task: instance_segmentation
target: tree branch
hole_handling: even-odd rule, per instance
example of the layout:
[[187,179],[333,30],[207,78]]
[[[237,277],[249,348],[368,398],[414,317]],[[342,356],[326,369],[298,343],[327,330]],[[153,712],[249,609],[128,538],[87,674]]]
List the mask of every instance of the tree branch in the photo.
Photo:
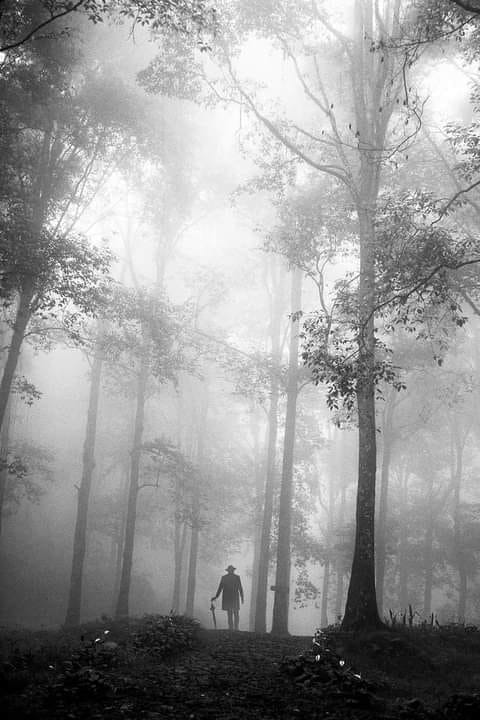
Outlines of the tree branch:
[[459,190],[447,203],[441,210],[437,219],[431,223],[432,226],[439,222],[446,213],[449,208],[458,198],[461,195],[469,192],[476,187],[480,186],[480,179],[479,179],[466,188]]
[[368,322],[375,313],[397,300],[405,300],[412,296],[416,292],[427,285],[430,280],[443,269],[456,270],[472,265],[480,263],[480,257],[479,257],[453,264],[442,263],[437,266],[425,277],[408,290],[404,290],[396,293],[386,300],[376,305],[372,312],[369,315],[365,322]]
[[480,6],[474,3],[467,0],[449,0],[464,10],[471,13],[476,15],[480,15]]
[[29,40],[38,32],[51,24],[60,18],[75,12],[84,4],[86,0],[77,0],[77,2],[73,5],[56,14],[53,14],[30,31],[20,39],[16,41],[0,47],[0,52],[6,52],[16,48],[27,42]]

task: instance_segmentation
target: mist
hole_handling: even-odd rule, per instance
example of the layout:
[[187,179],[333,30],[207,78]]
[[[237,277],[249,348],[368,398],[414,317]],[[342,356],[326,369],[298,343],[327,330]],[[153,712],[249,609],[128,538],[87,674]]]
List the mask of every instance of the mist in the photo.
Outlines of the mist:
[[[479,295],[478,16],[463,25],[461,3],[381,3],[382,21],[370,15],[368,0],[318,3],[316,14],[299,2],[146,3],[122,2],[84,4],[52,21],[48,2],[7,3],[1,19],[0,98],[3,173],[0,182],[0,250],[2,259],[0,624],[8,628],[74,627],[94,619],[178,613],[212,627],[211,599],[230,564],[242,581],[239,630],[305,636],[324,626],[375,627],[394,622],[414,625],[480,622],[479,554],[480,550],[480,354]],[[224,629],[228,620],[218,605],[215,621]],[[49,16],[50,33],[35,30]]]

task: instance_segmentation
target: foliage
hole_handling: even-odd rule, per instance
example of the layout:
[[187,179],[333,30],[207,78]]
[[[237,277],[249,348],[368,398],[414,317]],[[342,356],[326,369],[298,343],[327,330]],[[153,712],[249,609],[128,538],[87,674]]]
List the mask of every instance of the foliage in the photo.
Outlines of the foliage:
[[113,290],[109,307],[109,316],[111,321],[102,338],[102,348],[114,371],[120,373],[121,379],[125,380],[125,369],[135,370],[140,359],[148,363],[153,376],[161,382],[175,379],[179,370],[184,364],[184,320],[187,312],[183,306],[174,306],[165,298],[159,297],[157,293],[146,288],[129,288],[116,283]]
[[52,466],[54,457],[51,451],[32,442],[24,441],[16,442],[10,447],[6,460],[0,460],[0,470],[6,469],[7,473],[4,502],[2,512],[8,515],[15,513],[24,499],[37,505],[43,495],[47,491],[48,484],[53,483],[53,473]]
[[[95,24],[103,21],[105,17],[114,17],[129,22],[132,33],[136,25],[147,26],[154,31],[167,29],[186,34],[198,35],[199,43],[203,33],[213,31],[215,26],[215,12],[208,0],[158,0],[154,2],[146,0],[32,0],[20,3],[10,0],[2,3],[2,13],[0,17],[0,52],[12,51],[31,41],[46,36],[56,38],[68,36],[72,30],[69,24],[75,14],[84,15]],[[68,24],[62,24],[65,17]]]
[[141,629],[134,635],[133,642],[136,651],[154,656],[159,659],[177,652],[181,652],[191,647],[199,627],[198,621],[184,616],[161,616],[153,615],[144,617]]

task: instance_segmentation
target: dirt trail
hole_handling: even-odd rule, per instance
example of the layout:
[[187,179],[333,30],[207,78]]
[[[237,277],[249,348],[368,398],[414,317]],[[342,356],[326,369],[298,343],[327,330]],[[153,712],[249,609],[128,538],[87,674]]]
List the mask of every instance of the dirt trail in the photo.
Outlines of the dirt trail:
[[230,633],[226,631],[201,631],[194,649],[159,667],[156,672],[151,667],[148,678],[149,692],[148,708],[144,706],[142,716],[148,718],[179,718],[222,720],[238,720],[244,718],[273,719],[277,720],[305,716],[297,697],[298,692],[278,669],[282,659],[300,653],[311,647],[311,637],[294,637],[279,639],[247,632]]

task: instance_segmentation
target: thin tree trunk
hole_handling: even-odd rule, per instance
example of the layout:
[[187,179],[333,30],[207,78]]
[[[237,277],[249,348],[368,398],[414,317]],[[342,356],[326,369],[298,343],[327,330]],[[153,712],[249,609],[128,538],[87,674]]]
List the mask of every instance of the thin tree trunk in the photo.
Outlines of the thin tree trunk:
[[409,572],[408,563],[408,528],[407,524],[408,510],[408,474],[406,470],[401,475],[401,499],[400,503],[401,511],[400,541],[399,554],[399,598],[400,608],[406,612],[409,603],[408,590],[408,576]]
[[432,590],[433,582],[433,511],[432,505],[433,501],[433,477],[428,478],[427,495],[427,515],[426,519],[427,523],[424,542],[424,575],[425,579],[424,583],[424,605],[423,610],[425,619],[429,617],[431,613]]
[[320,622],[320,627],[326,627],[329,623],[328,618],[329,596],[330,583],[332,566],[332,556],[334,519],[335,505],[335,487],[333,474],[329,474],[328,493],[327,520],[325,539],[325,545],[327,553],[326,563],[325,561],[322,583],[322,592]]
[[283,269],[279,268],[280,278],[274,283],[271,307],[271,329],[272,363],[273,367],[270,379],[270,400],[267,430],[267,453],[262,525],[260,548],[255,615],[255,633],[266,633],[266,616],[268,579],[270,559],[270,546],[273,515],[274,492],[276,477],[276,451],[278,427],[279,378],[277,373],[281,355],[280,336],[281,317],[283,304],[282,292],[283,288]]
[[299,320],[296,314],[301,308],[302,272],[296,267],[292,272],[291,299],[291,307],[292,317],[290,331],[289,364],[287,386],[287,404],[285,425],[284,446],[280,495],[277,552],[277,561],[272,626],[272,633],[283,635],[288,634],[288,623],[290,590],[291,556],[292,506],[294,489],[293,484],[293,474],[296,424],[296,411],[298,392],[298,361],[299,339]]
[[[337,557],[335,563],[336,580],[335,603],[335,618],[337,622],[342,616],[344,596],[344,580],[345,570],[343,552],[343,548],[340,553],[337,553]],[[341,491],[337,525],[339,529],[343,528],[346,499],[346,491],[345,484],[342,484]]]
[[454,555],[459,578],[458,595],[458,607],[457,614],[459,623],[465,621],[467,597],[467,578],[465,552],[463,544],[461,521],[461,490],[463,471],[463,456],[464,442],[460,436],[458,424],[454,424],[453,433],[453,445],[455,452],[454,493],[454,508],[453,512],[454,528]]
[[193,515],[191,531],[190,547],[188,571],[187,582],[186,609],[186,615],[190,617],[194,616],[194,610],[196,583],[196,576],[198,556],[199,538],[199,514],[198,501],[194,499]]
[[328,600],[330,581],[330,572],[331,564],[329,559],[327,559],[324,565],[324,569],[322,581],[322,595],[321,604],[320,623],[320,627],[325,627],[329,624],[328,619]]
[[175,521],[175,551],[174,584],[172,598],[172,609],[174,613],[179,613],[181,604],[182,575],[187,533],[187,526],[185,522],[181,523],[178,518]]
[[81,482],[78,489],[76,522],[74,534],[72,564],[69,595],[65,621],[67,627],[77,626],[80,622],[84,560],[86,551],[88,510],[95,460],[96,433],[103,361],[103,353],[101,347],[102,328],[98,328],[91,377],[86,429],[83,451],[83,468]]
[[275,377],[271,384],[268,429],[267,466],[264,494],[263,514],[259,555],[257,589],[255,616],[255,633],[266,633],[266,617],[267,595],[270,554],[270,541],[273,513],[273,500],[276,470],[276,444],[278,428],[278,404],[279,398],[278,381]]
[[258,423],[254,422],[256,413],[252,410],[252,431],[254,442],[254,462],[255,484],[255,513],[254,526],[253,549],[252,576],[249,616],[249,630],[254,632],[255,622],[255,609],[258,590],[258,577],[260,557],[260,552],[262,528],[262,465],[260,457],[260,443]]
[[129,485],[122,564],[122,570],[116,610],[115,614],[117,618],[128,616],[129,610],[129,597],[131,580],[135,535],[137,501],[139,489],[139,477],[142,446],[147,383],[149,372],[148,361],[142,359],[138,377],[135,425],[131,458],[130,480]]
[[207,389],[204,385],[201,389],[202,394],[201,399],[200,415],[198,419],[197,428],[197,465],[199,469],[199,474],[193,489],[192,506],[192,524],[187,584],[186,607],[186,614],[192,618],[194,614],[197,566],[201,517],[200,500],[200,491],[202,479],[201,473],[204,460],[204,443],[207,424],[208,406],[208,398]]
[[8,479],[8,470],[7,466],[10,430],[11,412],[10,403],[8,403],[4,419],[0,432],[0,460],[1,464],[0,471],[0,537],[3,529],[3,514],[6,490]]
[[18,305],[10,343],[0,385],[0,430],[4,422],[15,373],[18,363],[26,329],[31,316],[31,305],[34,294],[33,288],[27,285],[19,295]]
[[122,568],[122,563],[126,521],[126,508],[128,500],[127,493],[129,482],[129,466],[127,462],[123,467],[123,476],[121,479],[121,514],[117,528],[117,533],[115,539],[115,565],[113,589],[112,615],[115,614],[117,600],[120,587]]
[[173,613],[177,614],[179,612],[180,590],[180,583],[182,564],[183,558],[180,553],[182,523],[176,512],[174,519],[174,578],[171,608]]

